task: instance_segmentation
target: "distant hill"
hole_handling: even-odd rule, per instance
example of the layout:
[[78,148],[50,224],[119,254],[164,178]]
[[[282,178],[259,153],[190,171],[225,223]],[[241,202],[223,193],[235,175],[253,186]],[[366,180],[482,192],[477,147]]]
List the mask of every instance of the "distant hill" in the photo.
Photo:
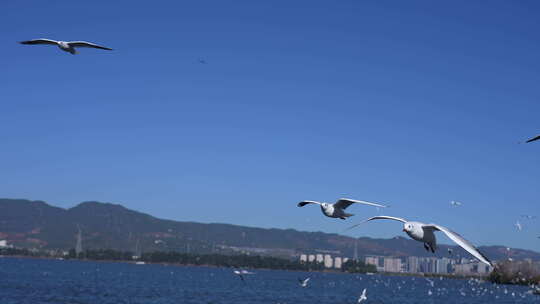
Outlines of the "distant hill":
[[[291,229],[266,229],[240,226],[228,224],[207,224],[191,222],[182,222],[159,219],[146,214],[131,210],[116,204],[93,202],[84,202],[72,208],[66,209],[51,206],[41,201],[33,201],[18,199],[0,199],[0,239],[7,239],[9,243],[19,247],[49,249],[69,249],[75,247],[78,224],[82,229],[83,245],[85,249],[109,248],[118,250],[135,251],[137,247],[143,251],[168,250],[197,253],[224,253],[247,252],[254,254],[282,256],[290,257],[302,253],[332,252],[336,255],[353,257],[356,239],[346,236],[317,232],[303,232]],[[418,242],[402,237],[397,237],[390,239],[375,239],[364,237],[358,239],[357,248],[358,255],[415,256],[432,256]],[[479,248],[492,260],[504,259],[510,256],[515,259],[529,258],[540,261],[540,253],[521,249],[512,249],[508,252],[504,246],[485,246]],[[448,256],[447,248],[453,248],[454,255],[469,256],[466,252],[455,246],[440,245],[436,256]]]

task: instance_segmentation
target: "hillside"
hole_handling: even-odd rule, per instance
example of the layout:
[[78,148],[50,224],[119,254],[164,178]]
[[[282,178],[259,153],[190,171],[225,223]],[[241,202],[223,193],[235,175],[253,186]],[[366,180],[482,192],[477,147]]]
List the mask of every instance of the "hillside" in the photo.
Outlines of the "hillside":
[[[339,255],[352,257],[354,253],[355,239],[341,235],[318,232],[303,232],[291,229],[265,229],[239,226],[228,224],[207,224],[191,222],[182,222],[159,219],[146,214],[130,210],[120,205],[96,202],[84,202],[72,208],[64,209],[48,205],[44,202],[15,199],[0,199],[0,239],[7,239],[9,243],[19,247],[51,249],[69,249],[75,247],[78,224],[82,229],[83,247],[90,249],[107,248],[130,251],[135,251],[138,246],[142,251],[165,250],[199,253],[217,252],[221,253],[250,252],[256,254],[284,256],[290,257],[299,253],[332,251]],[[364,237],[358,239],[358,255],[431,256],[417,242],[401,237],[389,239],[375,239]],[[504,246],[479,247],[487,256],[494,260],[508,258],[508,252]],[[511,249],[510,254],[513,259],[529,258],[540,261],[540,253],[521,249]],[[449,246],[457,254],[468,256],[462,249],[452,246],[441,245],[437,256],[444,256]]]

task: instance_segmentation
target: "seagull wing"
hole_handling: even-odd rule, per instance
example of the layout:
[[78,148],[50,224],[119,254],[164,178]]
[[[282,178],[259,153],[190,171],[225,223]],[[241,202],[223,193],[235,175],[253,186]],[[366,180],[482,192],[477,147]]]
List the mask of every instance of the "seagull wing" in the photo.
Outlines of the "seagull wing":
[[361,295],[358,300],[358,303],[360,303],[365,300],[367,300],[366,291],[368,290],[364,289]]
[[538,140],[540,139],[540,135],[537,136],[526,141],[526,143],[527,143]]
[[22,44],[31,45],[40,44],[44,44],[57,45],[57,41],[48,39],[40,38],[41,39],[36,39],[24,41],[19,42]]
[[381,219],[385,219],[398,221],[404,223],[408,222],[404,219],[396,217],[388,216],[374,216],[376,217],[372,217],[358,224],[352,226],[346,229],[345,231],[347,231],[356,227],[362,224],[372,220]]
[[442,226],[440,226],[435,224],[423,225],[424,228],[431,228],[442,232],[453,241],[472,255],[482,262],[492,267],[493,265],[486,256],[483,255],[475,246],[458,234]]
[[109,48],[95,44],[89,42],[81,41],[72,41],[67,43],[73,47],[88,47],[100,49],[107,50],[111,50],[113,49]]
[[299,205],[296,206],[301,207],[302,207],[308,204],[316,204],[321,205],[321,203],[316,201],[312,201],[306,200],[307,201],[303,201],[297,204]]
[[378,207],[387,207],[387,206],[375,203],[372,203],[364,201],[350,199],[344,198],[340,198],[334,205],[334,206],[341,209],[345,209],[351,205],[351,204],[356,203],[368,205]]

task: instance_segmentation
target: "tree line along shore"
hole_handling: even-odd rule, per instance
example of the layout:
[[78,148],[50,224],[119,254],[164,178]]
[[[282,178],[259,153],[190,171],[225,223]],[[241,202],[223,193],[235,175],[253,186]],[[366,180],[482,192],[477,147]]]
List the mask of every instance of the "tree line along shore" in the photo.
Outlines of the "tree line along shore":
[[[323,263],[315,262],[302,262],[283,258],[253,255],[194,254],[169,251],[156,251],[143,253],[139,256],[134,256],[133,252],[107,249],[86,250],[77,254],[73,248],[67,252],[59,251],[45,251],[16,248],[1,248],[0,255],[5,256],[48,258],[57,258],[77,260],[104,261],[133,262],[198,266],[209,266],[233,268],[243,268],[302,271],[326,271]],[[491,282],[499,284],[535,285],[540,284],[540,269],[531,262],[523,261],[504,261],[497,264],[493,271],[484,279]],[[376,266],[360,261],[349,260],[342,265],[341,272],[352,273],[377,273]],[[467,278],[469,277],[445,275],[449,278]],[[422,276],[441,276],[436,274],[425,274]],[[400,273],[390,275],[405,275]]]

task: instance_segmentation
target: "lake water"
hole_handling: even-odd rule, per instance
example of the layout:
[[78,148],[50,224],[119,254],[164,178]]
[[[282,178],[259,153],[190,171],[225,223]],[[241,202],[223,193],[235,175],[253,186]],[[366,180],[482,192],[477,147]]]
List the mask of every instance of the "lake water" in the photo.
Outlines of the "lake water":
[[[47,303],[100,304],[137,303],[174,304],[183,303],[203,304],[212,303],[251,304],[266,303],[271,304],[356,303],[359,295],[366,287],[368,300],[363,303],[512,303],[540,303],[540,297],[527,293],[528,287],[496,285],[468,280],[410,277],[329,273],[313,273],[263,270],[253,270],[255,274],[247,276],[244,283],[234,275],[231,269],[223,268],[150,265],[139,265],[124,263],[113,263],[5,258],[0,258],[0,304],[30,303],[34,304]],[[308,288],[299,287],[298,278],[311,277]]]

